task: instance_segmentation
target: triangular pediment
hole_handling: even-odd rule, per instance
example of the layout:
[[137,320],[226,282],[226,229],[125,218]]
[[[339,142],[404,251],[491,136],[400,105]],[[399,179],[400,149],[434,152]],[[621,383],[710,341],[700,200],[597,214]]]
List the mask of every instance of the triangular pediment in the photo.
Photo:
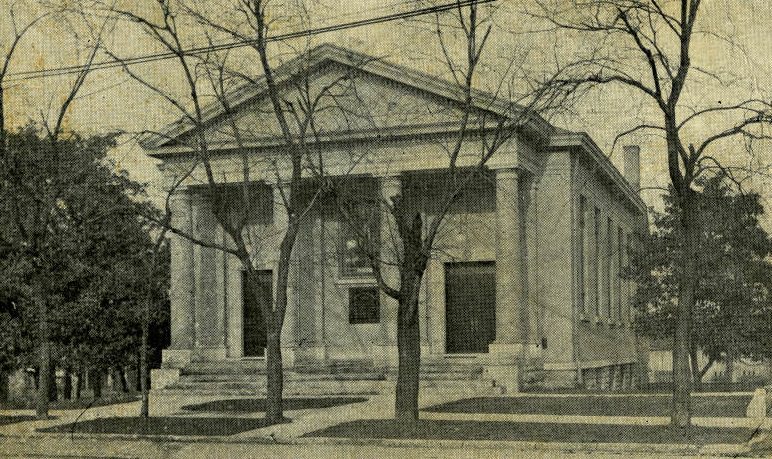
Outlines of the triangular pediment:
[[[309,109],[313,105],[313,124],[305,125],[307,140],[324,140],[357,137],[374,137],[414,133],[451,132],[457,129],[464,110],[464,94],[457,85],[371,57],[328,45],[313,50],[304,58],[276,69],[279,98],[286,109],[290,130],[297,136]],[[206,111],[206,137],[212,148],[227,148],[238,144],[257,145],[280,139],[281,131],[264,83],[259,81],[236,90],[230,97],[230,114],[226,115],[220,103],[210,105]],[[468,127],[493,127],[499,118],[512,112],[512,108],[490,96],[475,91]],[[187,144],[193,134],[191,126],[179,123],[169,127],[163,134],[145,142],[145,148],[156,150],[166,146]]]
[[[302,127],[306,122],[306,139],[330,139],[352,134],[375,137],[403,132],[425,132],[429,130],[456,130],[464,110],[461,103],[364,71],[333,62],[329,62],[303,80],[288,81],[280,86],[279,97],[285,107],[290,130],[296,135],[300,134]],[[239,136],[239,141],[248,144],[279,138],[282,132],[275,115],[268,94],[263,93],[239,105],[233,112],[231,120],[222,115],[215,118],[206,129],[208,142],[214,147],[234,144]],[[470,125],[481,123],[484,118],[491,125],[495,124],[494,115],[475,108],[470,119]]]

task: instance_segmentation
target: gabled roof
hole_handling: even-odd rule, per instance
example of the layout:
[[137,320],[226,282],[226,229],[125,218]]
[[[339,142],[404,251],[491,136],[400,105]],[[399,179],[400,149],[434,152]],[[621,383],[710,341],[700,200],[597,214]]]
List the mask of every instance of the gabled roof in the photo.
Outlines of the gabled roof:
[[[327,43],[313,48],[307,52],[274,68],[274,79],[279,86],[304,72],[310,72],[330,63],[335,63],[422,91],[433,96],[464,104],[464,95],[462,89],[454,83],[424,72],[392,63],[383,59]],[[601,170],[639,210],[645,211],[646,207],[639,195],[589,136],[585,133],[578,133],[555,127],[537,114],[529,114],[524,126],[541,137],[550,148],[557,149],[571,148],[582,151],[598,164]],[[154,134],[149,135],[140,140],[140,144],[151,156],[162,158],[180,152],[174,147],[174,140],[192,131],[194,127],[183,118]],[[483,91],[472,90],[473,108],[500,116],[509,117],[522,112],[524,108]],[[233,109],[266,96],[267,88],[265,78],[261,77],[253,83],[242,85],[227,94],[229,106]],[[203,107],[203,124],[209,125],[225,113],[220,103],[212,103]],[[362,133],[342,133],[355,138]],[[263,146],[271,146],[270,138]]]
[[[423,91],[436,96],[460,103],[464,102],[463,92],[456,84],[421,71],[398,65],[376,57],[327,43],[317,46],[274,69],[275,82],[280,85],[302,72],[308,72],[322,65],[332,62],[364,72]],[[170,144],[177,138],[193,130],[195,128],[183,118],[169,125],[157,133],[151,134],[140,140],[141,146],[147,150],[155,150]],[[472,101],[474,108],[509,117],[523,108],[483,91],[472,90]],[[261,77],[253,84],[245,84],[235,89],[227,95],[229,105],[233,108],[266,95],[267,89],[265,78]],[[529,115],[528,124],[545,136],[550,135],[554,129],[547,121],[537,115]],[[203,107],[203,121],[205,125],[224,113],[220,103],[212,103]],[[152,156],[163,156],[163,152],[153,152]]]

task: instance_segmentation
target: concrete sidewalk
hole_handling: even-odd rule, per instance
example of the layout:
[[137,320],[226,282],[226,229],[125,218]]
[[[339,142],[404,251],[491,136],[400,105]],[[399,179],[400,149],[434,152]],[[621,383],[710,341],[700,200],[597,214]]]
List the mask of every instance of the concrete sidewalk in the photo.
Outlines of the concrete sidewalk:
[[[393,411],[393,395],[372,395],[364,402],[333,407],[288,411],[291,423],[271,426],[224,437],[151,436],[40,433],[36,429],[71,423],[78,419],[82,421],[110,417],[137,416],[140,402],[125,403],[82,410],[53,411],[54,420],[28,421],[0,426],[1,452],[56,457],[56,454],[73,457],[253,457],[271,457],[244,455],[244,451],[263,451],[267,445],[295,445],[310,452],[318,451],[323,444],[328,452],[332,446],[344,448],[350,446],[352,452],[367,452],[377,447],[442,450],[441,457],[452,457],[459,449],[472,448],[476,451],[488,451],[493,455],[477,457],[499,457],[497,451],[508,451],[510,457],[513,450],[535,453],[537,457],[552,457],[549,453],[585,452],[630,453],[685,456],[702,455],[745,455],[751,452],[750,445],[711,445],[701,446],[678,444],[583,444],[554,442],[542,443],[519,441],[454,441],[341,439],[302,437],[308,433],[348,421],[391,418]],[[421,419],[496,421],[547,423],[654,425],[667,425],[667,417],[552,416],[548,415],[421,412]],[[210,417],[262,417],[262,413],[220,413],[182,410],[182,406],[223,399],[215,396],[164,396],[151,397],[151,416]],[[762,421],[749,418],[695,418],[696,426],[749,427],[761,432],[754,441],[764,443],[772,425],[769,420]],[[429,394],[421,397],[421,408],[464,398],[457,395]],[[0,411],[1,415],[34,415],[32,410]],[[206,451],[222,452],[207,456]],[[460,457],[470,457],[468,452]]]

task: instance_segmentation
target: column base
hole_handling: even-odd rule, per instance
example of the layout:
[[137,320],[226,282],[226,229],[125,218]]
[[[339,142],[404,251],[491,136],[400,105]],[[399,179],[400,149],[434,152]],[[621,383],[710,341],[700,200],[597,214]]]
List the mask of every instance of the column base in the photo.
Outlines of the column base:
[[282,363],[284,368],[292,368],[295,366],[296,356],[296,348],[289,346],[287,347],[282,347],[281,349],[282,359]]
[[301,361],[306,362],[324,363],[327,359],[327,351],[326,346],[311,346],[307,347],[295,347],[293,353],[295,362]]
[[158,390],[166,388],[175,384],[179,381],[181,374],[181,370],[177,368],[164,368],[160,369],[151,369],[150,375],[151,383],[151,390]]
[[227,356],[227,349],[224,347],[217,346],[219,347],[206,347],[196,348],[194,354],[194,359],[200,361],[221,361],[226,360]]
[[384,369],[397,369],[399,358],[398,348],[396,344],[380,344],[373,346],[373,363],[375,368]]
[[488,366],[488,375],[493,382],[494,386],[502,388],[505,393],[517,393],[521,389],[519,384],[521,356],[523,349],[522,344],[516,343],[498,343],[494,342],[489,345],[489,356],[490,362]]
[[180,369],[190,364],[192,357],[192,351],[189,349],[164,349],[162,352],[162,368],[174,369],[172,368]]
[[489,352],[489,356],[492,362],[495,362],[499,360],[503,360],[508,361],[517,356],[522,356],[524,348],[522,343],[506,343],[494,342],[488,345]]

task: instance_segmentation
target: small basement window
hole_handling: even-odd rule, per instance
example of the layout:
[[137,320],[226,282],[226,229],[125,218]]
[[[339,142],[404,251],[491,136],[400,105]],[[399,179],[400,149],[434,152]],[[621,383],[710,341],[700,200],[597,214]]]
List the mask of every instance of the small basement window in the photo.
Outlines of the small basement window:
[[380,300],[379,289],[376,287],[354,287],[349,289],[349,320],[350,324],[372,324],[380,322]]

